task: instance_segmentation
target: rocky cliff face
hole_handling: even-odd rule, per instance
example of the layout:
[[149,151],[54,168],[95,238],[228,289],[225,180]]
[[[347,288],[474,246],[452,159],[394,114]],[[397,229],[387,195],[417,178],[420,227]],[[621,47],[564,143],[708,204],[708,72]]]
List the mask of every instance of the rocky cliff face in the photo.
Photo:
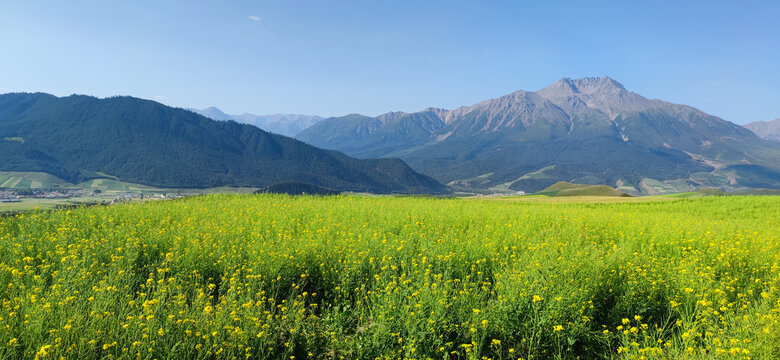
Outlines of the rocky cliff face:
[[750,130],[758,136],[763,139],[773,141],[780,142],[780,118],[767,122],[763,121],[759,121],[746,124],[744,127]]
[[[466,183],[479,187],[504,186],[530,191],[545,187],[558,180],[642,187],[638,184],[646,178],[674,181],[689,187],[704,186],[738,187],[745,183],[780,187],[780,147],[760,139],[747,129],[688,106],[649,99],[628,90],[620,83],[608,77],[562,80],[536,92],[520,90],[507,95],[451,110],[432,108],[416,113],[389,113],[376,118],[355,115],[326,119],[299,134],[297,138],[321,147],[339,150],[358,157],[401,157],[417,169],[444,182]],[[742,181],[760,173],[761,181]],[[734,165],[759,167],[751,169],[730,167]]]
[[561,79],[552,85],[536,92],[541,96],[551,101],[572,115],[582,113],[590,109],[600,110],[613,119],[618,113],[628,111],[639,111],[660,106],[662,102],[655,100],[650,100],[627,90],[618,82],[608,77],[599,78],[585,78],[572,80],[567,78]]

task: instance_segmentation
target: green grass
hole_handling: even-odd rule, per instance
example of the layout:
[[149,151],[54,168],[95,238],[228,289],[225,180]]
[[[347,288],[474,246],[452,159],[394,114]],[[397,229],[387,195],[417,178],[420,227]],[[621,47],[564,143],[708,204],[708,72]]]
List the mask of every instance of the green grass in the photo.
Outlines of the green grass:
[[627,202],[603,203],[538,198],[519,201],[354,196],[326,197],[266,195],[207,195],[178,200],[31,213],[0,219],[0,358],[45,358],[272,359],[395,359],[399,358],[434,359],[641,359],[771,359],[780,357],[780,198],[738,196],[639,202],[642,198],[616,199]]
[[644,178],[640,183],[640,187],[643,192],[652,195],[662,194],[676,192],[674,188],[662,182],[655,179],[648,178]]
[[77,185],[78,187],[87,189],[100,190],[105,193],[123,193],[127,192],[151,194],[168,193],[181,193],[191,195],[196,195],[218,193],[250,193],[258,190],[260,188],[252,187],[232,187],[226,186],[211,188],[195,189],[160,188],[139,184],[119,181],[112,179],[100,178],[102,179],[93,179]]
[[672,198],[682,199],[685,198],[693,198],[713,196],[725,196],[730,195],[722,190],[711,188],[706,188],[693,191],[669,194],[657,195],[657,197]]
[[541,179],[548,178],[550,177],[544,173],[548,171],[555,169],[555,165],[551,165],[532,172],[530,172],[524,175],[515,181],[525,179]]
[[490,182],[490,177],[495,173],[491,172],[489,173],[483,174],[478,176],[466,179],[458,180],[455,181],[455,182],[467,184],[472,185],[481,185]]
[[691,179],[696,182],[705,186],[724,186],[729,184],[729,180],[724,176],[719,175],[711,173],[703,172],[695,173],[691,174]]
[[158,188],[149,186],[125,182],[117,180],[104,178],[94,179],[78,184],[79,187],[87,189],[92,189],[110,192],[162,192],[171,191],[168,189]]
[[606,185],[598,185],[576,184],[565,182],[558,182],[536,194],[541,195],[554,197],[577,196],[605,196],[628,197],[631,196],[621,191]]
[[591,185],[581,184],[575,184],[561,181],[554,184],[543,190],[541,191],[544,192],[552,192],[571,189],[584,188],[589,186]]
[[551,179],[551,177],[544,173],[547,171],[549,171],[555,168],[555,165],[551,165],[532,172],[527,173],[520,177],[503,184],[499,185],[504,189],[509,190],[509,186],[517,182],[525,180],[532,180]]
[[55,176],[41,172],[22,172],[0,171],[0,188],[19,189],[49,189],[55,187],[63,187],[72,186],[72,184]]
[[777,196],[775,195],[780,195],[780,189],[751,189],[749,190],[744,191],[737,193],[740,195],[758,195],[767,196],[772,195]]
[[110,202],[112,198],[89,196],[85,196],[83,197],[74,197],[63,199],[49,199],[23,198],[21,202],[17,203],[0,203],[0,215],[12,213],[16,213],[27,212],[35,210],[53,210],[65,206],[73,206],[83,204],[105,203]]
[[29,179],[20,179],[20,181],[16,184],[15,188],[20,189],[30,189],[31,187],[32,181]]
[[[97,176],[106,176],[106,178],[95,178],[75,185],[50,174],[41,172],[22,172],[0,171],[0,188],[20,190],[32,189],[36,190],[63,189],[86,189],[99,190],[104,193],[111,194],[130,192],[135,193],[153,194],[168,193],[180,193],[190,195],[195,195],[217,193],[248,193],[258,191],[258,187],[235,187],[225,186],[212,188],[194,189],[161,188],[121,181],[102,173],[93,173]],[[47,202],[42,202],[43,207],[47,207]]]
[[616,189],[625,193],[632,195],[639,195],[640,191],[636,188],[632,186],[627,185],[623,185],[621,186],[617,186]]

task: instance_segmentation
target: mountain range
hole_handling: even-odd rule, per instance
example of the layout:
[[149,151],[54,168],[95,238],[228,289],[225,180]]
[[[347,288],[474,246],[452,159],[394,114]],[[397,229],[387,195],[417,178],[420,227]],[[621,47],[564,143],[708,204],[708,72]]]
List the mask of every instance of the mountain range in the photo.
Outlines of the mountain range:
[[[726,190],[753,188],[780,188],[780,120],[752,123],[742,127],[688,106],[644,98],[609,77],[560,80],[540,91],[520,91],[453,110],[430,108],[415,113],[391,112],[375,117],[354,114],[326,119],[303,115],[227,115],[215,107],[201,110],[171,108],[152,101],[129,97],[98,98],[76,95],[60,98],[44,93],[19,93],[0,95],[0,171],[39,171],[76,183],[102,177],[161,187],[268,186],[281,183],[304,183],[340,191],[362,191],[378,193],[447,193],[446,182],[452,189],[479,192],[539,191],[562,180],[578,184],[608,185],[630,194],[652,194],[715,187]],[[297,134],[297,140],[277,134]]]
[[48,173],[73,183],[101,177],[109,177],[124,181],[162,187],[202,187],[231,186],[262,187],[284,182],[300,182],[342,191],[363,191],[377,193],[438,193],[447,191],[445,187],[432,178],[419,174],[397,159],[357,160],[336,151],[326,151],[282,135],[271,134],[254,126],[231,121],[216,121],[183,109],[169,107],[153,101],[129,97],[98,98],[80,95],[61,97],[40,93],[13,93],[0,95],[0,171],[28,171]]
[[201,110],[195,109],[187,109],[207,117],[216,120],[232,120],[241,123],[254,125],[263,130],[274,133],[291,137],[296,135],[305,129],[315,124],[324,118],[315,115],[285,114],[261,115],[257,115],[246,113],[239,115],[233,115],[227,114],[215,107],[210,107]]
[[768,140],[780,142],[780,118],[770,121],[758,121],[749,123],[743,126],[752,131],[758,136],[763,139]]
[[298,134],[296,138],[318,147],[337,150],[359,158],[399,157],[418,171],[457,188],[477,189],[539,191],[559,181],[566,181],[583,184],[606,184],[634,194],[651,194],[707,187],[726,189],[780,187],[780,144],[763,140],[747,129],[689,106],[649,99],[628,90],[620,83],[608,77],[599,78],[562,79],[539,91],[520,91],[453,110],[430,108],[415,113],[391,112],[375,117],[354,114],[322,120]]

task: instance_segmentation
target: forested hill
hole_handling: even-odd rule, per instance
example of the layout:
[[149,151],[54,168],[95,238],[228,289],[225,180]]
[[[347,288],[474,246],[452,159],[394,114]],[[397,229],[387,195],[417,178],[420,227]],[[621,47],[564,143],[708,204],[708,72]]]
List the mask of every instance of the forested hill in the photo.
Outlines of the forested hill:
[[447,190],[440,183],[411,169],[398,159],[358,160],[338,152],[319,149],[288,137],[268,133],[254,126],[228,121],[215,121],[187,110],[169,107],[152,101],[129,97],[98,98],[78,95],[59,98],[48,94],[11,93],[0,96],[0,171],[39,171],[49,173],[73,182],[108,175],[124,181],[164,187],[266,186],[282,182],[301,182],[340,190],[382,193],[439,193]]

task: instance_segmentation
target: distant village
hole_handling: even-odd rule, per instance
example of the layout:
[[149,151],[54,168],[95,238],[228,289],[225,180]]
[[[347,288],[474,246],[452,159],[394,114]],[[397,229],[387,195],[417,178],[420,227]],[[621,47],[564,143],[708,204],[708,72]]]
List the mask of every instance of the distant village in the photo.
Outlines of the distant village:
[[0,188],[0,203],[18,203],[23,201],[23,199],[69,199],[74,198],[97,197],[105,199],[106,202],[125,202],[134,200],[171,199],[180,198],[184,196],[179,193],[148,194],[133,192],[103,193],[99,190],[91,189],[47,190],[39,189],[25,189],[21,190],[13,189],[4,189]]
[[49,199],[65,199],[78,196],[92,196],[83,194],[84,190],[62,191],[46,191],[42,190],[38,191],[28,190],[19,191],[11,189],[4,190],[0,189],[0,201],[5,203],[14,202],[20,202],[24,198]]

